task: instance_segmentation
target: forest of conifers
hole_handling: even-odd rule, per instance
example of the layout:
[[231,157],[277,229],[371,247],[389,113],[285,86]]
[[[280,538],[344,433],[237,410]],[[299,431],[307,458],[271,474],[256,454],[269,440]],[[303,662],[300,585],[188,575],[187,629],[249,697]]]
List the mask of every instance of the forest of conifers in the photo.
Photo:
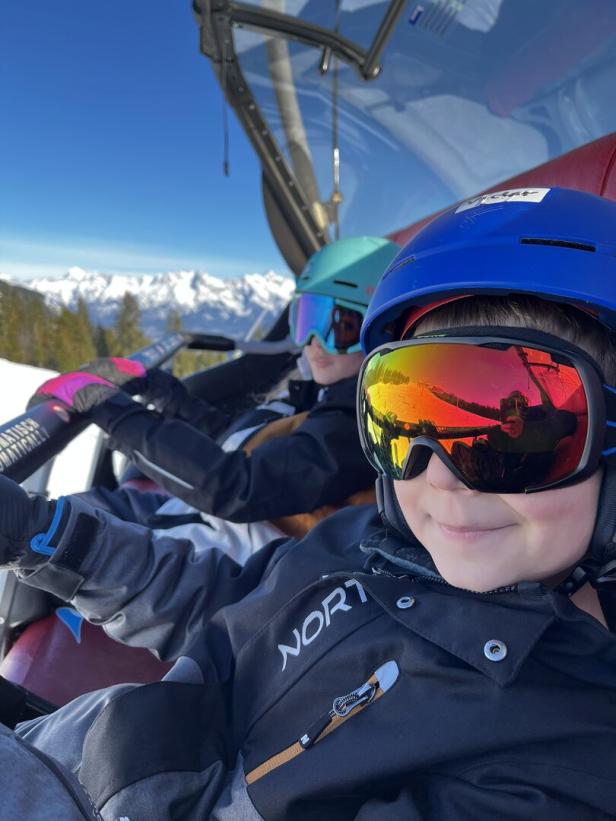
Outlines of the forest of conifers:
[[[74,310],[64,307],[53,309],[47,306],[41,294],[0,281],[0,357],[11,361],[65,372],[76,369],[96,357],[113,355],[118,356],[127,355],[146,345],[150,341],[140,328],[140,310],[136,297],[129,293],[125,294],[113,326],[108,328],[92,323],[85,302],[81,299]],[[224,359],[224,355],[213,353],[194,353],[184,352],[175,357],[173,371],[180,377]],[[171,312],[167,324],[168,330],[180,330],[181,320],[177,312]]]

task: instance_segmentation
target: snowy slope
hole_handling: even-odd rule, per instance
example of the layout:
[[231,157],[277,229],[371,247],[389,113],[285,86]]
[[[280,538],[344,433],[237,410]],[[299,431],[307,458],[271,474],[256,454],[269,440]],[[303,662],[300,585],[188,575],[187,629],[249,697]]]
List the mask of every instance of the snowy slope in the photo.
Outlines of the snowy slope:
[[[91,425],[66,447],[54,462],[49,483],[50,496],[53,497],[85,489],[89,474],[90,462],[98,437],[98,429]],[[0,424],[4,424],[24,412],[28,399],[42,382],[55,375],[54,371],[47,370],[10,362],[0,358],[0,383],[4,387],[0,393]]]
[[166,320],[170,310],[175,308],[181,315],[185,329],[214,333],[222,333],[238,337],[244,336],[265,310],[264,322],[269,325],[287,303],[294,288],[293,278],[269,271],[264,274],[253,273],[233,279],[221,279],[199,271],[183,271],[137,277],[90,273],[75,267],[70,269],[64,279],[41,278],[19,283],[46,295],[48,304],[74,307],[78,297],[82,297],[88,306],[93,321],[107,326],[112,324],[124,293],[128,292],[137,297],[141,310],[143,328],[152,338],[164,332]]

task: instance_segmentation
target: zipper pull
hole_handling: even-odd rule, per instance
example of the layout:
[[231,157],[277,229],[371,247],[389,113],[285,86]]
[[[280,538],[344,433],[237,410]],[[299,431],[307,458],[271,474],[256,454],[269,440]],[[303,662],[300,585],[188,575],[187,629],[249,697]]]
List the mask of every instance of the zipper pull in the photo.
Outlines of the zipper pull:
[[305,749],[311,747],[336,717],[343,718],[347,717],[351,712],[361,705],[366,704],[371,701],[375,694],[377,689],[377,685],[367,682],[358,688],[343,696],[338,697],[334,700],[331,711],[323,715],[312,724],[308,730],[299,740],[299,744]]
[[338,716],[344,718],[360,706],[370,703],[375,697],[379,689],[382,694],[389,690],[399,676],[399,669],[396,661],[388,661],[379,667],[372,675],[368,681],[346,695],[334,699],[330,713],[330,717]]
[[334,699],[330,715],[336,715],[340,717],[345,717],[362,704],[366,704],[373,699],[377,689],[377,684],[367,682],[346,695]]
[[335,718],[345,718],[356,709],[371,702],[375,697],[378,689],[385,693],[395,683],[399,674],[399,668],[395,661],[389,661],[377,669],[369,681],[347,694],[334,699],[331,710],[317,719],[299,739],[299,743],[303,749],[308,749],[315,743]]

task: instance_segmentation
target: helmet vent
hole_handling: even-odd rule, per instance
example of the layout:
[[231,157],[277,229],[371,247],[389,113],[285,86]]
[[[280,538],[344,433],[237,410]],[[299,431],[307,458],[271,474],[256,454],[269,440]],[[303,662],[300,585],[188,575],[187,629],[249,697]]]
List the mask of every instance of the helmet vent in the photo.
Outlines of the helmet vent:
[[410,256],[400,260],[395,264],[394,264],[386,270],[381,279],[383,280],[399,268],[404,266],[415,262],[415,256]]
[[347,281],[343,280],[333,280],[333,284],[340,285],[354,288],[358,288],[358,287],[357,283]]
[[537,245],[552,246],[568,248],[590,252],[596,252],[596,247],[591,244],[565,240],[559,240],[547,238],[521,238],[521,244],[532,245]]

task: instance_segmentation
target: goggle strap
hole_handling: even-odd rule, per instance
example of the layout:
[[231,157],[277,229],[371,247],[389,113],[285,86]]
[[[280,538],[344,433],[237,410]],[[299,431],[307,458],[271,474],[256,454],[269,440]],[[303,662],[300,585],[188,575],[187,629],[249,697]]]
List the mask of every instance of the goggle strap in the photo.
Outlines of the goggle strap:
[[610,588],[612,592],[616,586],[616,560],[612,560],[599,570],[597,577],[592,580],[593,586],[601,589]]
[[610,461],[616,461],[616,388],[608,385],[604,384],[603,389],[605,400],[607,417],[606,426],[606,431],[602,456]]

